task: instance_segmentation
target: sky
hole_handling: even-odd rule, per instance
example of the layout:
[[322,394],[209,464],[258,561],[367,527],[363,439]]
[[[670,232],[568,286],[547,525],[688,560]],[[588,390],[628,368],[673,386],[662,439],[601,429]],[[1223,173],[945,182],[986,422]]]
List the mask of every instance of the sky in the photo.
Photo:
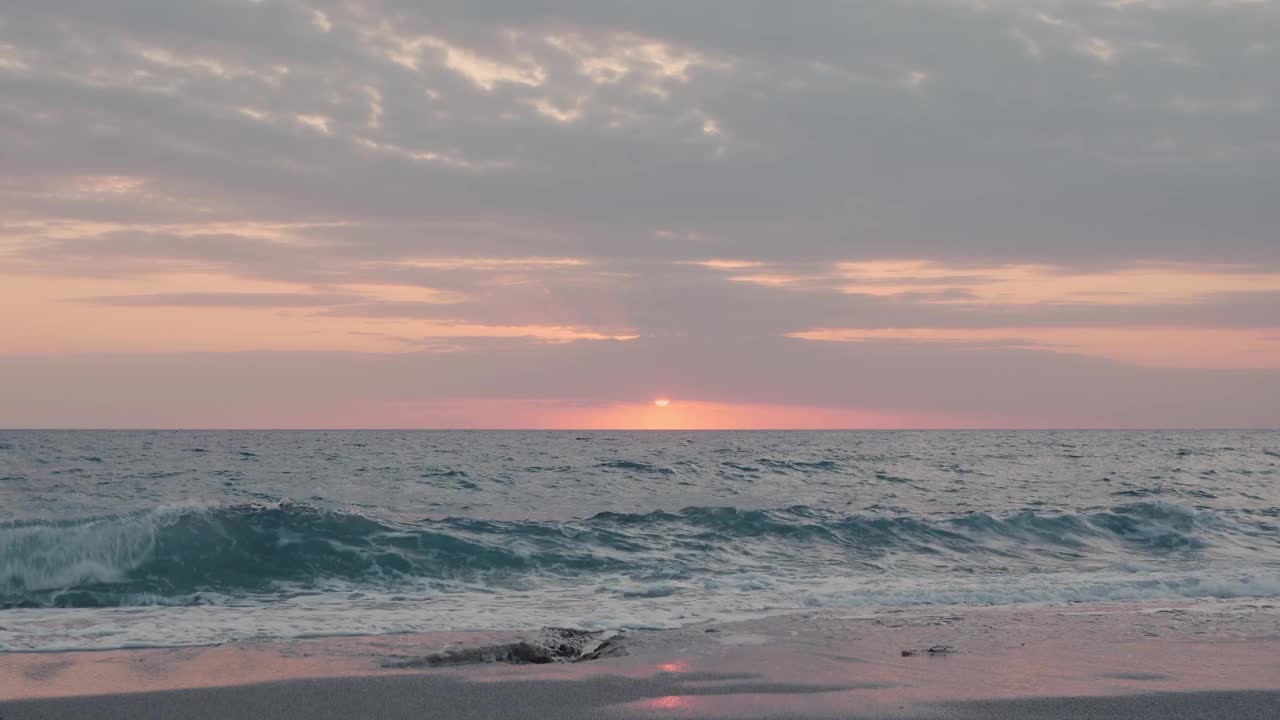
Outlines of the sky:
[[807,0],[801,4],[750,0],[227,0],[4,0],[0,23],[0,427],[794,428],[1280,427],[1280,3],[1267,0]]

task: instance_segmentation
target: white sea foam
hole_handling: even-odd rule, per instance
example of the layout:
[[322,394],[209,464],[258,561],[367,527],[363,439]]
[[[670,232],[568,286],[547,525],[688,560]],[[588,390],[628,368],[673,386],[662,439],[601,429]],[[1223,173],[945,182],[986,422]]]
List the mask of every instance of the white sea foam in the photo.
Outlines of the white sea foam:
[[157,647],[217,644],[230,641],[463,630],[524,630],[548,626],[568,626],[594,630],[665,629],[708,620],[731,621],[799,609],[878,608],[967,605],[1041,604],[1272,597],[1280,594],[1280,573],[1264,568],[1198,576],[1120,573],[1096,575],[1050,575],[1042,577],[945,579],[907,578],[870,583],[857,578],[796,578],[765,589],[726,592],[687,585],[672,587],[676,592],[635,597],[620,591],[629,581],[620,577],[588,590],[567,585],[552,586],[506,595],[455,588],[454,592],[392,595],[371,592],[355,598],[345,592],[300,596],[265,604],[245,605],[241,599],[209,594],[204,605],[61,609],[10,609],[0,630],[0,651],[23,651]]
[[127,521],[103,519],[83,523],[0,527],[0,589],[9,591],[58,589],[88,584],[119,582],[129,570],[142,563],[153,552],[158,526],[156,516],[146,514]]

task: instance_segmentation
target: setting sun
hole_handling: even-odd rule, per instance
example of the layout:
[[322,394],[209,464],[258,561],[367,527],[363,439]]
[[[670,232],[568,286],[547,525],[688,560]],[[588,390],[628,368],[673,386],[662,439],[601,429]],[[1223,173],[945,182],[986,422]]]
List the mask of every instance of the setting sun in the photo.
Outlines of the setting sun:
[[653,402],[654,405],[658,407],[668,407],[672,402],[668,399],[662,398],[664,399],[655,399]]

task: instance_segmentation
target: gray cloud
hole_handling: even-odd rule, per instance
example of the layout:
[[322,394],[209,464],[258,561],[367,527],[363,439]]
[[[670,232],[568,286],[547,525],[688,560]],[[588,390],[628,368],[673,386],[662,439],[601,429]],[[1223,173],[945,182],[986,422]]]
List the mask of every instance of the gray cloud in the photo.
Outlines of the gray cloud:
[[[816,276],[818,280],[775,286],[741,282],[731,273],[691,264],[636,261],[599,261],[586,265],[490,265],[476,258],[477,265],[411,266],[398,262],[413,251],[411,246],[364,258],[356,246],[325,243],[298,249],[277,242],[236,236],[115,233],[42,246],[25,257],[31,271],[48,272],[58,269],[93,276],[140,276],[160,270],[201,268],[253,279],[298,283],[307,288],[293,293],[151,293],[91,299],[100,304],[122,305],[311,307],[319,314],[352,319],[401,318],[494,325],[554,325],[604,333],[666,336],[765,337],[823,327],[866,328],[940,328],[1184,326],[1230,328],[1274,328],[1280,313],[1280,291],[1215,292],[1192,302],[1146,304],[1068,301],[1011,305],[977,302],[972,293],[987,281],[960,268],[944,279],[922,278],[917,282],[936,289],[883,296],[857,293],[879,291],[885,283],[836,282],[827,264],[807,262],[777,263],[744,271]],[[350,285],[373,287],[386,285],[428,288],[453,295],[447,302],[387,300],[342,289]]]
[[[332,30],[324,32],[301,3],[204,3],[183,11],[154,3],[13,3],[6,12],[3,38],[17,58],[0,77],[8,101],[2,124],[18,140],[5,162],[16,173],[102,172],[149,177],[181,199],[200,198],[217,216],[419,221],[438,217],[552,227],[572,218],[573,233],[548,248],[595,254],[693,254],[677,242],[610,242],[613,237],[643,238],[662,225],[701,232],[722,252],[783,258],[912,255],[1048,258],[1216,258],[1276,262],[1275,211],[1267,190],[1279,179],[1274,35],[1280,26],[1274,5],[1174,3],[1118,9],[1098,4],[816,3],[799,12],[769,3],[724,5],[551,3],[377,3],[324,6]],[[639,61],[619,83],[597,86],[581,73],[579,58],[545,40],[549,36],[577,37],[604,56],[652,39],[706,63],[685,67],[686,80],[653,76],[653,64]],[[394,63],[389,47],[423,32],[488,61],[542,68],[543,86],[498,82],[486,90],[444,65],[445,51],[422,46],[412,53],[417,69]],[[564,126],[538,113],[530,103],[543,98],[571,106],[581,98],[580,117]],[[298,114],[327,117],[328,136],[298,121]],[[706,117],[713,118],[723,137],[701,132]],[[412,160],[407,152],[439,154],[436,160]],[[356,226],[362,246],[381,245]]]
[[78,301],[94,304],[118,306],[191,307],[312,307],[348,304],[360,300],[360,296],[332,294],[272,293],[218,292],[200,293],[169,293],[138,295],[103,296],[83,298]]
[[[348,319],[409,318],[496,325],[538,324],[642,335],[640,342],[557,345],[493,339],[403,339],[431,351],[399,359],[325,355],[185,358],[227,384],[299,360],[317,377],[447,378],[452,393],[530,392],[594,400],[645,395],[644,383],[665,382],[698,397],[1039,415],[1107,424],[1230,424],[1233,402],[1244,425],[1273,421],[1258,398],[1274,398],[1275,374],[1156,370],[1023,350],[819,344],[779,337],[810,328],[1105,326],[1276,327],[1280,293],[1267,290],[1215,291],[1197,302],[980,304],[964,268],[1015,262],[1094,270],[1173,262],[1228,263],[1232,270],[1280,271],[1280,103],[1280,6],[1269,2],[835,2],[596,2],[589,0],[277,1],[9,0],[0,11],[0,142],[0,273],[120,278],[190,270],[297,284],[298,293],[143,292],[88,300],[113,305],[291,308]],[[895,297],[855,293],[829,276],[832,262],[926,257],[956,270]],[[8,358],[35,385],[100,373],[182,375],[174,359],[67,358],[35,370]],[[801,286],[752,284],[689,262],[713,258],[759,261],[761,272],[809,277]],[[450,304],[390,300],[345,289],[349,285],[412,285],[456,294]],[[410,264],[416,259],[581,258],[580,265]],[[60,424],[53,397],[17,405]],[[946,377],[989,393],[911,381]]]
[[[338,426],[351,407],[424,402],[454,398],[559,398],[582,405],[648,401],[657,387],[680,399],[882,409],[903,412],[950,413],[1018,425],[1115,427],[1280,426],[1280,371],[1153,370],[1039,352],[1004,349],[942,349],[887,345],[814,344],[784,339],[724,341],[654,339],[625,342],[604,341],[562,344],[504,341],[499,344],[519,352],[440,352],[381,355],[305,353],[249,353],[142,356],[83,355],[54,358],[0,357],[0,426],[63,426],[81,424],[117,426],[253,425],[255,418],[289,416],[291,424]],[[166,403],[138,400],[166,396]]]

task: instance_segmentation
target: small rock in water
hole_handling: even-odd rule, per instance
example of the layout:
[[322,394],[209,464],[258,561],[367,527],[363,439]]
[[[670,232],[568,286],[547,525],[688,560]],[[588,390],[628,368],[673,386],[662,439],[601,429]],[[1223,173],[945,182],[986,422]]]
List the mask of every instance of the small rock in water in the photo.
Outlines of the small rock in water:
[[624,646],[621,638],[613,638],[602,641],[592,652],[585,653],[572,662],[583,662],[627,655],[627,652]]
[[918,655],[919,653],[913,650],[901,650],[901,657],[913,657]]

